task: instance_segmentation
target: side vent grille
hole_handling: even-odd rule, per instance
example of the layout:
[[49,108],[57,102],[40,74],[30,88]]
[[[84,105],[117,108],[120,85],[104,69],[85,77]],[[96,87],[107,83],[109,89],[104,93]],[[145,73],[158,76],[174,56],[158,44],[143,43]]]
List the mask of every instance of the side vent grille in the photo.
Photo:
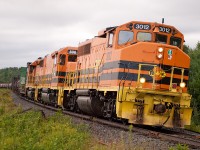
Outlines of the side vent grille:
[[88,43],[88,44],[78,47],[78,56],[87,55],[85,54],[90,54],[91,44],[92,43]]

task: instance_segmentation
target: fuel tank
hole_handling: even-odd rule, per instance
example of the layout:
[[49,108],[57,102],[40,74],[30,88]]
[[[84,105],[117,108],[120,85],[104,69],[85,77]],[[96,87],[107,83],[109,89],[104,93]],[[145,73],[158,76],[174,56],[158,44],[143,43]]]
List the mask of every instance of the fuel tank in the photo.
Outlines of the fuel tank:
[[54,96],[54,93],[41,93],[42,101],[43,101],[47,103],[52,103],[52,104],[56,102],[56,98],[58,97]]
[[34,100],[35,90],[35,88],[29,88],[31,87],[27,88],[27,97],[30,99]]
[[98,117],[103,116],[102,110],[103,104],[102,100],[101,102],[99,98],[86,96],[78,96],[77,101],[78,106],[81,111],[89,115],[98,116]]
[[30,99],[34,99],[34,91],[28,91],[27,94],[28,98]]
[[50,103],[49,94],[47,93],[43,93],[41,94],[42,100],[43,101],[47,103]]

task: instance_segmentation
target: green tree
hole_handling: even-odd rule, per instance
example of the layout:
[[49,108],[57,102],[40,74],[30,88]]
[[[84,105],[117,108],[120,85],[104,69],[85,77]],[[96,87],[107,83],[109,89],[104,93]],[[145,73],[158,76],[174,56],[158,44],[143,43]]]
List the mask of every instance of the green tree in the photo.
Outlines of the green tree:
[[10,83],[12,80],[12,78],[20,75],[20,68],[14,67],[9,67],[11,68],[6,68],[0,69],[0,83]]
[[187,54],[190,54],[188,53],[192,50],[188,45],[184,45],[183,47],[183,51]]
[[196,46],[193,50],[189,50],[189,53],[188,53],[191,59],[190,71],[189,80],[189,92],[192,96],[192,105],[194,109],[193,114],[193,122],[196,124],[200,124],[200,58],[200,42],[198,42]]

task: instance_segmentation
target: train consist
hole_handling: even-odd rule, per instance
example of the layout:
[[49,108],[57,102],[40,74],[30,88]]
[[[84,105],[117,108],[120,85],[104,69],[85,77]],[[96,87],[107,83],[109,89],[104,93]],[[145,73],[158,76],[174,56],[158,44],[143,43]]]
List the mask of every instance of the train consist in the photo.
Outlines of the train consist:
[[54,53],[39,58],[33,62],[27,63],[27,74],[25,94],[29,99],[56,106],[59,106],[72,111],[79,112],[99,117],[103,117],[109,119],[116,119],[129,122],[127,123],[172,127],[178,127],[182,128],[186,125],[190,125],[192,110],[190,107],[191,95],[188,94],[187,89],[188,75],[190,63],[190,59],[188,55],[183,52],[183,47],[184,37],[182,33],[173,26],[157,23],[132,21],[119,26],[109,27],[100,31],[97,36],[79,44],[78,47],[66,47],[53,52]]

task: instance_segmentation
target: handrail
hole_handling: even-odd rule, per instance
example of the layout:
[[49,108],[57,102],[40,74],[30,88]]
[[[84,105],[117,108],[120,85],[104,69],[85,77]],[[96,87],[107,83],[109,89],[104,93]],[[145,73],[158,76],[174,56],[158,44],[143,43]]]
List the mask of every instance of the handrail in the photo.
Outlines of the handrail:
[[99,77],[98,79],[100,65],[102,64],[105,53],[104,52],[100,62],[98,66],[97,75],[97,89],[99,85]]
[[140,83],[139,79],[140,81],[141,71],[142,66],[152,66],[153,68],[153,72],[154,72],[153,76],[152,89],[156,88],[155,87],[155,73],[157,65],[143,64],[139,64],[138,74],[137,85],[141,84]]
[[[142,66],[153,66],[154,68],[153,67],[153,72],[152,76],[153,78],[152,85],[152,89],[155,89],[155,85],[156,73],[156,67],[159,67],[157,65],[143,64],[139,64],[138,74],[137,85],[140,85],[140,81],[139,80],[141,76],[141,70]],[[172,86],[174,73],[174,69],[180,69],[181,71],[181,82],[183,82],[184,74],[185,69],[184,68],[174,67],[172,65],[171,70],[170,81],[169,90],[172,90]],[[164,69],[163,71],[165,71]]]

